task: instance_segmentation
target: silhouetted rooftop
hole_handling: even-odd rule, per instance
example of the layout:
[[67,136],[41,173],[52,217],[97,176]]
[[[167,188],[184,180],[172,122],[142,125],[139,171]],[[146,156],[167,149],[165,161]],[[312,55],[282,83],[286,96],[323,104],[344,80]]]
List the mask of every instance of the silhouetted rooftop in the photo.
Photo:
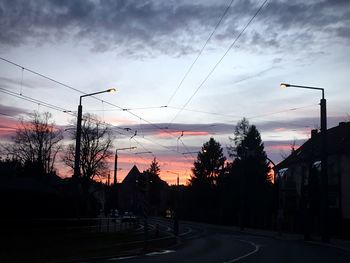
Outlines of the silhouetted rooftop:
[[[314,160],[319,160],[321,155],[321,133],[317,132],[319,133],[315,134],[301,146],[290,155],[286,159],[282,161],[277,165],[277,170],[286,167],[292,164]],[[350,122],[341,122],[338,126],[331,128],[327,130],[327,151],[328,155],[341,154],[350,152]]]
[[123,180],[122,183],[123,184],[134,183],[137,177],[138,178],[141,174],[141,173],[135,164]]

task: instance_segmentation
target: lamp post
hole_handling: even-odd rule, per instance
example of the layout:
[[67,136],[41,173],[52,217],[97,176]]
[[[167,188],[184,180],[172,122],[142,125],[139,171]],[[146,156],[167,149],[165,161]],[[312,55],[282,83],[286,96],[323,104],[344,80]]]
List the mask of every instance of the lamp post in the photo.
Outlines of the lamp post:
[[178,236],[179,228],[179,173],[173,172],[168,170],[167,172],[169,173],[176,174],[177,176],[176,193],[175,204],[174,211],[175,209],[174,218],[174,233],[177,237]]
[[115,187],[117,183],[117,169],[118,155],[118,151],[123,150],[130,150],[138,148],[136,147],[128,147],[124,148],[120,148],[116,149],[115,154],[115,161],[114,172],[114,176],[113,181]]
[[321,220],[322,242],[329,242],[328,217],[328,169],[327,146],[327,121],[326,104],[326,100],[324,96],[324,89],[317,87],[304,86],[282,83],[279,85],[283,88],[287,88],[290,87],[304,89],[320,90],[322,93],[322,97],[320,101],[320,115],[321,137],[321,196]]
[[82,111],[82,98],[84,97],[91,96],[103,93],[110,92],[114,92],[117,90],[113,88],[110,89],[98,92],[87,94],[80,96],[79,104],[78,108],[77,123],[76,140],[75,153],[74,172],[74,176],[75,178],[79,178],[80,176],[80,155],[81,135],[81,131]]

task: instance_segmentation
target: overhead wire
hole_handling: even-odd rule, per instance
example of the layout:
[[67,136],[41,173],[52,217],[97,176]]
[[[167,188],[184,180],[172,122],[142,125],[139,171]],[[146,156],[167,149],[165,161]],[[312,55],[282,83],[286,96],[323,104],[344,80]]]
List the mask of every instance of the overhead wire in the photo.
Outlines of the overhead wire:
[[[60,81],[58,81],[52,78],[23,66],[4,58],[0,56],[0,59],[6,62],[29,72],[36,75],[60,85],[67,88],[77,92],[81,94],[86,94],[86,93],[82,91],[64,83]],[[127,109],[121,107],[113,103],[103,100],[102,100],[95,96],[89,96],[99,101],[103,101],[106,104],[127,112],[133,116],[158,129],[170,134],[170,135],[174,137],[175,136],[162,127],[147,120]],[[67,110],[66,110],[62,111],[66,113],[71,112]],[[48,103],[45,104],[48,105]]]
[[[3,88],[0,88],[0,92],[2,92],[11,96],[13,96],[36,104],[40,103],[40,105],[42,105],[51,109],[66,113],[72,115],[70,112],[65,109],[48,103],[41,100],[39,100],[32,98],[28,96],[23,95],[19,95],[18,93],[7,90]],[[133,138],[135,142],[144,148],[144,149],[148,151],[143,145],[134,138]],[[118,133],[125,136],[129,136],[119,132]],[[7,116],[12,117],[6,114],[0,114],[3,115]],[[162,146],[166,148],[166,147],[162,145]],[[158,145],[160,145],[159,142]]]
[[[34,74],[51,81],[62,86],[77,92],[81,94],[88,94],[78,89],[64,83],[60,81],[54,79],[38,72],[30,69],[11,61],[0,56],[0,59],[8,63]],[[122,107],[115,104],[99,98],[95,96],[90,96],[90,97],[102,102],[102,101],[106,104],[127,112],[131,115],[158,129],[163,130],[164,130],[164,128],[149,121],[134,113],[128,109]],[[160,108],[166,107],[164,106],[160,106]]]
[[248,22],[240,32],[231,44],[226,51],[216,63],[206,76],[204,79],[185,103],[173,118],[170,122],[169,125],[170,126],[183,110],[190,102],[197,93],[202,87],[222,61],[228,53],[240,38],[251,23],[260,12],[267,2],[269,0],[265,0],[254,14],[249,20]]
[[62,82],[56,80],[52,78],[38,72],[25,67],[18,64],[14,62],[4,58],[0,56],[0,59],[8,63],[18,67],[31,73],[39,76],[43,78],[70,89],[80,93],[83,94],[87,94],[83,92],[82,91],[77,89]]
[[45,102],[41,100],[35,99],[31,97],[18,93],[5,89],[0,87],[0,92],[4,93],[11,96],[16,97],[20,99],[27,100],[25,101],[31,102],[35,104],[39,104],[48,108],[58,111],[68,114],[73,115],[71,112],[65,109],[55,105]]
[[169,99],[166,105],[167,106],[168,106],[180,88],[195,64],[203,52],[205,48],[214,34],[221,23],[223,19],[226,15],[232,4],[234,0],[231,0],[229,4],[225,9],[219,20],[211,33],[199,52],[197,56],[188,69],[183,77],[175,90]]
[[301,109],[313,107],[317,105],[320,105],[318,104],[312,104],[308,105],[299,107],[296,107],[284,110],[278,111],[273,112],[264,114],[256,115],[246,118],[248,119],[252,119],[264,117],[273,115],[287,112],[291,111],[295,111]]

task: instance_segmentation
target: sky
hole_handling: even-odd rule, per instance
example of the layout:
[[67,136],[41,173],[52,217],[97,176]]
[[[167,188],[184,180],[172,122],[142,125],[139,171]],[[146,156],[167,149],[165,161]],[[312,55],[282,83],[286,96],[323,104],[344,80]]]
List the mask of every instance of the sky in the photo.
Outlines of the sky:
[[[228,159],[227,149],[236,124],[245,117],[260,130],[268,157],[277,163],[289,152],[294,141],[297,147],[310,137],[311,129],[319,128],[319,102],[322,92],[292,88],[281,89],[280,82],[324,88],[327,101],[328,128],[336,126],[339,122],[350,121],[349,90],[350,42],[350,2],[346,0],[302,1],[269,0],[197,0],[170,1],[94,0],[0,0],[0,142],[10,141],[19,119],[34,111],[51,112],[56,123],[63,128],[74,128],[74,118],[81,94],[116,88],[117,92],[82,98],[83,113],[91,113],[111,127],[114,137],[113,150],[137,146],[136,150],[118,150],[118,181],[121,181],[135,163],[141,171],[147,168],[155,156],[160,164],[162,179],[174,184],[179,174],[181,183],[185,184],[191,175],[191,167],[201,146],[212,137],[221,144]],[[61,177],[70,174],[59,159],[57,164]],[[67,144],[70,135],[68,130],[65,134]],[[114,165],[110,159],[111,174]]]

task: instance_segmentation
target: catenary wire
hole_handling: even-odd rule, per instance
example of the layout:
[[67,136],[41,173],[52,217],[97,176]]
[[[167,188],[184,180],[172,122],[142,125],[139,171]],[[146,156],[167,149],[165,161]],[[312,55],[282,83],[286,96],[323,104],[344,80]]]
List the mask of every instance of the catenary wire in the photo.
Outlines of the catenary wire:
[[211,33],[208,38],[199,52],[197,56],[188,69],[183,77],[175,90],[169,99],[166,105],[168,106],[180,88],[195,64],[203,52],[208,43],[214,34],[221,23],[224,17],[225,17],[233,2],[233,0],[231,0],[229,4],[225,9],[219,20]]
[[207,75],[194,92],[185,103],[173,118],[170,122],[169,127],[175,120],[183,110],[190,102],[197,93],[203,86],[205,82],[206,82],[228,53],[240,38],[251,23],[260,12],[267,2],[269,0],[265,0],[260,6],[258,9],[250,19],[231,44],[223,55],[217,62],[209,72]]

